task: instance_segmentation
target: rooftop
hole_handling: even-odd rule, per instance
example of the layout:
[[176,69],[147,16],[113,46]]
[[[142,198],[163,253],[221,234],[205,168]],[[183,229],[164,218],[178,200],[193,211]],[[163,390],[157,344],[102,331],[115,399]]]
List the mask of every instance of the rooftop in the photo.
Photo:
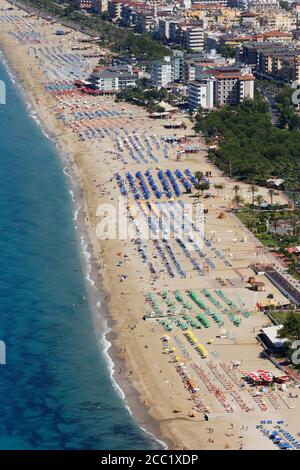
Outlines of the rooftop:
[[262,328],[262,331],[275,348],[279,348],[284,346],[284,344],[286,341],[286,339],[282,339],[277,337],[278,333],[279,330],[283,328],[283,325],[276,325],[270,327]]

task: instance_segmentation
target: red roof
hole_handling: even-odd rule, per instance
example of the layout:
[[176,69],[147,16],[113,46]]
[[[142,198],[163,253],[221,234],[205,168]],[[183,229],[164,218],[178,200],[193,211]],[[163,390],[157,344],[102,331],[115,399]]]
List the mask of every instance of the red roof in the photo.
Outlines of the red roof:
[[139,6],[144,7],[146,4],[143,2],[134,1],[128,0],[112,0],[113,3],[117,3],[126,5],[131,6]]
[[240,74],[238,73],[217,73],[215,75],[217,79],[236,79],[240,78]]
[[242,15],[242,17],[256,17],[257,15],[255,13],[251,12],[243,12]]
[[245,74],[247,75],[242,75],[241,80],[246,81],[250,81],[254,80],[254,76],[251,74]]
[[215,67],[216,63],[215,65],[215,62],[201,62],[198,64],[204,67],[208,67],[211,66]]
[[263,33],[263,37],[292,37],[292,33],[280,31],[273,30],[275,31],[271,31]]
[[279,31],[273,30],[275,31],[271,31],[259,34],[254,35],[238,36],[225,39],[225,41],[242,41],[240,42],[247,41],[256,40],[260,39],[276,37],[288,37],[292,38],[292,33],[288,32]]

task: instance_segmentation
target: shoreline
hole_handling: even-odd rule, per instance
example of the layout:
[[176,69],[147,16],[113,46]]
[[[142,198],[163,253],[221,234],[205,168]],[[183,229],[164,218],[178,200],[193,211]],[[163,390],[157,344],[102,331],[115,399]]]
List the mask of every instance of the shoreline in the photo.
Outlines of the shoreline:
[[[32,118],[43,134],[51,142],[60,164],[61,170],[64,174],[68,192],[72,203],[74,227],[78,245],[78,253],[84,265],[82,272],[89,300],[90,311],[96,332],[96,336],[101,335],[99,347],[99,351],[103,356],[112,386],[117,394],[121,399],[130,416],[141,430],[163,449],[173,448],[171,443],[161,436],[159,425],[148,413],[146,407],[140,402],[139,392],[126,377],[124,373],[117,378],[117,369],[123,366],[118,350],[113,341],[114,337],[117,338],[117,333],[113,331],[114,322],[106,302],[109,297],[103,286],[103,279],[97,258],[94,253],[94,249],[91,239],[91,229],[86,221],[88,217],[87,201],[84,196],[83,182],[80,176],[80,171],[72,154],[63,150],[55,132],[43,118],[40,108],[35,104],[32,96],[25,86],[24,80],[20,72],[9,59],[3,45],[0,50],[0,59],[5,67],[13,83],[17,85],[20,96],[28,112],[28,116]],[[100,318],[100,331],[97,331],[97,322]],[[99,300],[99,293],[103,299]]]

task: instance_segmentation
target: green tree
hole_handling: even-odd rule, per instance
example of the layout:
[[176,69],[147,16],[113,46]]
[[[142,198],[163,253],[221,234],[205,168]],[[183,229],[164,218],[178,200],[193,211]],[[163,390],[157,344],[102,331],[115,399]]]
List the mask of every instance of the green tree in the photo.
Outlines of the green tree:
[[204,191],[209,189],[209,184],[207,182],[203,181],[202,182],[200,181],[199,183],[195,185],[195,187],[198,192],[197,196],[199,197],[201,193],[201,195],[202,195]]
[[235,54],[235,49],[233,46],[223,43],[221,44],[219,44],[217,48],[217,52],[227,59],[230,58],[234,58]]
[[218,184],[214,184],[214,188],[217,190],[218,194],[219,197],[220,191],[221,191],[223,190],[225,186],[223,185],[225,184],[219,183]]
[[300,132],[295,129],[279,129],[272,124],[268,103],[258,95],[254,100],[244,100],[239,106],[230,106],[207,113],[195,122],[195,132],[201,132],[209,144],[217,142],[217,148],[209,150],[209,158],[224,172],[240,180],[244,180],[253,184],[266,184],[267,179],[274,177],[283,177],[287,180],[300,172],[300,163],[299,159],[300,149]]
[[244,199],[238,194],[236,194],[233,198],[232,200],[236,207],[237,208],[238,208],[244,203]]
[[233,189],[234,191],[236,197],[237,195],[238,194],[240,190],[240,186],[236,184],[236,185],[233,186]]
[[195,174],[195,178],[199,181],[197,182],[201,182],[201,181],[203,178],[203,173],[200,171],[196,171]]
[[251,184],[250,188],[249,188],[248,192],[251,193],[252,201],[252,205],[254,208],[255,196],[255,192],[259,191],[258,190],[257,186],[255,184]]
[[255,200],[257,204],[259,207],[260,210],[262,205],[265,201],[262,195],[261,196],[260,194],[256,196]]
[[268,190],[268,194],[270,197],[270,202],[272,206],[273,204],[273,199],[275,194],[276,194],[274,190],[275,189],[270,189]]
[[285,338],[290,342],[292,342],[300,339],[300,315],[295,313],[291,313],[283,324],[283,328],[279,329],[278,333],[278,337],[281,338]]

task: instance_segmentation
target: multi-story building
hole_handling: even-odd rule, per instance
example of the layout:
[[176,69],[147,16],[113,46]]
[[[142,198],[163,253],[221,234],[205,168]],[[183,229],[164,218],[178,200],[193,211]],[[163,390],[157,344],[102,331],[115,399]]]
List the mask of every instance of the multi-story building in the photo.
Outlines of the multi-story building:
[[108,6],[107,10],[110,17],[111,18],[115,20],[119,20],[121,18],[122,14],[122,9],[124,2],[121,0],[108,0]]
[[165,57],[165,59],[164,60],[160,60],[154,61],[151,63],[151,82],[152,86],[156,88],[160,88],[165,86],[172,81],[172,67],[170,57]]
[[191,108],[196,109],[200,106],[208,109],[217,106],[235,105],[247,98],[254,99],[254,77],[251,72],[250,68],[226,67],[220,67],[215,69],[209,69],[196,80],[188,83],[188,101]]
[[300,50],[291,50],[293,49],[278,51],[270,49],[259,52],[259,62],[257,68],[257,72],[262,76],[272,78],[286,82],[291,83],[295,81],[299,82],[300,74]]
[[285,31],[271,30],[273,31],[268,31],[261,34],[262,35],[257,35],[258,40],[261,37],[263,41],[271,41],[274,43],[278,43],[287,44],[293,41],[293,33],[291,32]]
[[104,92],[116,92],[126,89],[124,88],[132,87],[136,86],[137,79],[138,79],[137,75],[133,74],[128,67],[111,67],[95,72],[91,75],[89,80],[92,84],[92,88]]
[[264,43],[254,42],[252,43],[247,43],[242,46],[242,51],[240,57],[241,62],[250,66],[255,73],[262,77],[275,79],[287,82],[300,81],[300,70],[299,66],[300,62],[300,48],[288,47],[284,44],[280,44],[268,42]]
[[182,81],[184,73],[184,57],[182,51],[174,51],[174,54],[170,57],[169,55],[162,60],[153,61],[151,64],[151,83],[153,87],[159,88],[163,87],[172,82],[177,81]]
[[242,71],[239,81],[240,87],[240,91],[239,102],[243,101],[245,99],[253,99],[254,97],[255,92],[254,87],[254,77],[250,69],[244,68]]
[[129,2],[125,4],[124,4],[122,8],[120,23],[123,26],[130,27],[134,27],[136,26],[137,18],[137,13],[139,8],[142,8],[146,5],[139,2]]
[[188,84],[188,104],[191,109],[198,109],[200,106],[205,109],[210,109],[214,107],[214,78],[206,78],[206,79],[190,81]]
[[255,30],[258,28],[259,24],[259,20],[258,16],[255,12],[249,11],[243,11],[241,15],[241,25],[243,28]]
[[181,43],[182,33],[180,26],[180,22],[176,20],[171,20],[169,24],[169,38],[171,42],[176,43]]
[[192,59],[188,60],[185,60],[184,65],[184,81],[187,83],[191,81],[194,81],[196,77],[195,74],[195,67],[196,65],[194,60]]
[[270,9],[274,9],[279,7],[279,0],[229,0],[228,4],[232,7],[237,7],[243,10],[247,10],[265,11]]
[[135,31],[139,33],[150,32],[154,31],[155,27],[156,27],[157,21],[156,17],[154,15],[152,10],[138,10],[137,13],[136,20]]
[[160,39],[170,39],[170,19],[164,18],[159,18],[158,21],[158,35]]
[[195,8],[193,9],[201,8],[202,5],[208,6],[213,5],[211,6],[215,5],[219,7],[227,7],[228,3],[228,0],[197,0],[193,3],[192,8]]
[[207,23],[212,29],[216,24],[224,29],[229,29],[233,27],[238,27],[240,23],[241,19],[241,11],[238,9],[225,8],[221,8],[221,9],[211,13],[206,16]]
[[72,3],[74,7],[83,10],[93,10],[95,7],[95,0],[73,0]]
[[192,4],[192,1],[190,0],[181,0],[181,6],[186,10],[190,9]]
[[297,56],[283,58],[282,63],[281,74],[281,78],[286,82],[292,83],[296,81],[300,84],[300,52],[299,55],[295,55]]
[[297,28],[297,12],[291,12],[281,9],[269,10],[264,14],[260,16],[262,23],[263,21],[264,28],[269,30],[290,31]]
[[106,12],[108,9],[108,0],[96,0],[97,2],[97,13],[101,13],[99,14]]
[[205,52],[200,54],[196,53],[192,55],[184,61],[184,67],[183,78],[185,83],[188,83],[189,81],[193,81],[197,79],[202,78],[203,71],[213,68],[221,66],[226,66],[227,60],[219,54],[217,54],[214,50],[209,53]]
[[184,59],[183,52],[181,51],[175,51],[173,56],[171,58],[171,67],[172,81],[181,81],[183,80],[184,66]]
[[265,50],[267,54],[268,53],[283,52],[290,50],[283,44],[281,43],[254,41],[253,42],[245,43],[237,50],[237,55],[236,57],[240,62],[249,66],[255,71],[262,70],[262,67],[260,63],[261,59],[261,55]]
[[239,59],[240,52],[242,51],[242,44],[248,44],[252,42],[261,44],[265,43],[270,44],[268,43],[276,44],[274,43],[284,44],[288,44],[292,42],[294,38],[294,34],[292,32],[280,31],[276,31],[272,30],[274,31],[270,31],[262,33],[249,35],[242,35],[244,36],[238,35],[234,36],[230,35],[226,36],[226,35],[220,38],[220,43],[224,43],[224,44],[232,47],[241,46],[238,52],[237,59]]
[[190,49],[196,51],[203,51],[204,49],[204,32],[202,27],[196,26],[183,26],[181,27],[182,31],[182,41],[183,45],[186,49]]
[[216,80],[214,90],[214,99],[215,103],[222,106],[227,105],[234,105],[239,103],[240,92],[240,88],[239,83],[240,75],[239,71],[230,70],[228,71],[224,71],[220,70],[215,76]]

